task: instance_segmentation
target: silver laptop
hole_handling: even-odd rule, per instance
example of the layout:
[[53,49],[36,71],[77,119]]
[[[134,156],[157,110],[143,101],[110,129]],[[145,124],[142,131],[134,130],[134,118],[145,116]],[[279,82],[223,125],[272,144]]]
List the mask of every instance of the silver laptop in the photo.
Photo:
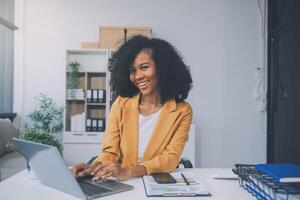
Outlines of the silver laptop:
[[13,138],[20,152],[26,159],[30,167],[31,167],[41,183],[48,186],[56,189],[70,194],[83,199],[92,199],[100,197],[133,189],[133,186],[129,185],[113,180],[108,180],[103,182],[97,181],[98,182],[92,181],[90,176],[85,177],[75,178],[72,174],[70,170],[66,165],[65,162],[56,147],[32,142]]

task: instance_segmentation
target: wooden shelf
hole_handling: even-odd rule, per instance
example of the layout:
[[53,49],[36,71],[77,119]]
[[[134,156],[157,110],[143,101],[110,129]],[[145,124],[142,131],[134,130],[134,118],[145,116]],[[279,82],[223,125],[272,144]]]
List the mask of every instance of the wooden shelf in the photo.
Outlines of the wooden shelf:
[[104,103],[87,103],[87,106],[105,106],[108,104]]
[[66,101],[85,101],[85,99],[66,99]]

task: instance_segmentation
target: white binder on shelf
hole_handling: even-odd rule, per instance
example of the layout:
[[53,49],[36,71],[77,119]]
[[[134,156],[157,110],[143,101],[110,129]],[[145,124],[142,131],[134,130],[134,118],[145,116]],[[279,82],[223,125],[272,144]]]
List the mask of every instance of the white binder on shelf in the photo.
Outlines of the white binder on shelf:
[[93,103],[97,103],[98,101],[98,90],[97,89],[93,89],[92,92],[92,101]]
[[87,102],[90,103],[92,102],[92,91],[93,90],[89,89],[87,91],[86,99],[87,97]]

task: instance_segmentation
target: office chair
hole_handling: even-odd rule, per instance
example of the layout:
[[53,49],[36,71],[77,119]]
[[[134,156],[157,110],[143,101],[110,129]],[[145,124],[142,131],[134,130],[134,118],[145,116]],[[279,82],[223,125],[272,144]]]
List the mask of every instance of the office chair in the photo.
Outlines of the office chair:
[[178,164],[177,169],[181,163],[184,167],[185,168],[193,168],[193,166],[191,162],[188,158],[184,157],[183,156],[180,160],[179,165]]

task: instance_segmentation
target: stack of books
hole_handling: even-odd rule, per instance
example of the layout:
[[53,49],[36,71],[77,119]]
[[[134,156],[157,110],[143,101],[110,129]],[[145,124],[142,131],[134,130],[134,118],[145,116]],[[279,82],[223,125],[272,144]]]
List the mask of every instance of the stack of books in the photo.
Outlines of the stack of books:
[[259,200],[293,200],[300,199],[300,166],[292,164],[284,163],[277,163],[273,164],[260,164],[256,165],[236,164],[233,172],[238,175],[239,179],[239,185],[245,189]]
[[85,114],[84,112],[79,114],[73,115],[71,117],[71,131],[76,132],[84,132],[85,130]]

